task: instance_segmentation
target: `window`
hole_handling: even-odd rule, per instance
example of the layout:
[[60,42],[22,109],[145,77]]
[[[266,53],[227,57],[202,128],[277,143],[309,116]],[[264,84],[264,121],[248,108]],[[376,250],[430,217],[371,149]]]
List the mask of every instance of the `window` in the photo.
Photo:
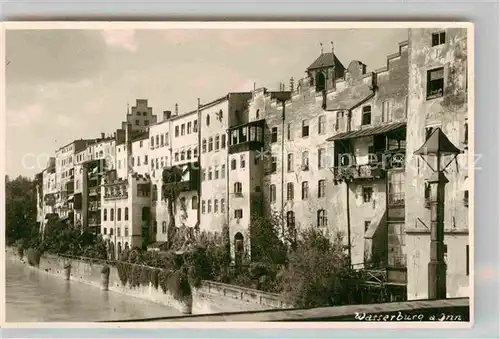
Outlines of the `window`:
[[237,195],[242,194],[242,186],[241,182],[237,182],[235,183],[234,184],[234,193]]
[[218,117],[219,121],[222,121],[223,117],[223,112],[221,108],[218,113]]
[[192,151],[190,150],[188,150],[186,154],[187,154],[187,160],[191,160],[191,155]]
[[121,235],[121,227],[118,227],[117,230],[117,236],[120,237]]
[[218,213],[218,199],[215,199],[214,202],[214,213]]
[[438,32],[432,34],[432,47],[446,43],[445,42],[445,32]]
[[139,116],[142,114],[140,112],[136,112],[136,115]]
[[193,158],[197,158],[198,156],[198,151],[197,147],[195,147],[193,153]]
[[269,188],[269,199],[271,203],[275,202],[276,200],[276,187],[273,183]]
[[234,217],[237,219],[241,219],[243,217],[243,213],[242,209],[235,209],[234,212]]
[[153,185],[152,188],[152,200],[153,202],[158,200],[158,192],[157,185]]
[[132,166],[135,166],[135,159],[133,156],[131,160],[132,160],[131,163],[132,161]]
[[178,162],[179,160],[179,154],[177,151],[174,156],[175,157],[175,161]]
[[364,106],[362,109],[362,125],[370,125],[371,123],[371,107],[369,104],[368,106]]
[[286,216],[287,226],[288,231],[294,231],[295,227],[295,216],[293,211],[288,211]]
[[148,163],[148,155],[145,155],[144,165],[147,165]]
[[208,152],[211,152],[213,149],[213,139],[214,138],[210,137],[208,143]]
[[220,142],[220,137],[218,134],[215,138],[215,150],[217,151],[219,150]]
[[168,222],[164,221],[162,223],[162,232],[163,234],[167,233],[167,223]]
[[291,123],[288,123],[287,126],[287,139],[289,140],[293,140],[293,134],[292,127]]
[[212,169],[210,166],[208,169],[208,180],[212,180]]
[[185,150],[181,151],[181,156],[180,157],[181,161],[184,161],[185,159],[185,151],[183,151]]
[[225,175],[226,167],[224,163],[221,167],[221,178],[225,178]]
[[366,233],[370,226],[371,222],[372,221],[365,221],[364,223],[364,227],[365,233]]
[[245,156],[246,155],[242,154],[240,156],[240,168],[245,168],[246,164],[246,161]]
[[155,137],[156,143],[155,144],[157,148],[159,145],[159,136],[157,135]]
[[325,155],[326,153],[324,148],[320,148],[322,149],[318,149],[318,169],[320,169],[325,168],[326,164],[325,163]]
[[287,184],[287,200],[289,201],[293,201],[294,197],[294,184],[290,182],[288,183]]
[[182,136],[185,135],[185,124],[182,124],[181,127],[181,134]]
[[225,148],[226,146],[226,136],[224,133],[221,137],[221,148]]
[[323,179],[318,181],[318,198],[322,198],[326,196],[326,180]]
[[129,210],[127,206],[124,211],[124,220],[127,221],[128,221],[129,217]]
[[391,110],[390,101],[387,100],[382,103],[382,122],[388,122],[392,121],[392,117]]
[[106,235],[107,233],[107,228],[103,228],[103,234]]
[[114,210],[112,207],[110,210],[110,221],[114,221]]
[[113,234],[113,228],[110,228],[110,236],[114,235]]
[[309,135],[309,121],[307,120],[303,120],[302,123],[302,137],[308,137]]
[[236,160],[237,159],[232,159],[231,162],[231,170],[236,170],[237,165]]
[[303,171],[307,171],[309,168],[309,153],[308,151],[304,151],[302,154],[302,169]]
[[277,127],[273,127],[272,129],[271,136],[271,142],[273,143],[277,142],[278,138],[278,129]]
[[367,203],[371,201],[372,200],[373,188],[370,186],[366,186],[362,188],[363,200],[363,202]]
[[464,139],[463,143],[465,147],[466,150],[468,147],[468,122],[465,122],[464,125]]
[[317,211],[317,226],[320,227],[325,227],[329,224],[328,223],[326,211],[327,210],[321,209]]
[[202,172],[202,181],[205,181],[206,179],[206,169],[203,169]]
[[206,119],[206,125],[209,126],[210,124],[210,118],[209,114],[207,114]]
[[261,154],[260,156],[260,154],[256,154],[254,157],[254,164],[257,165],[259,164]]
[[144,123],[145,126],[148,126],[149,124],[149,120],[145,120]]
[[324,134],[326,132],[325,127],[326,129],[326,117],[327,116],[323,115],[318,118],[318,134]]
[[107,221],[107,209],[104,209],[103,212],[103,221]]
[[209,200],[207,202],[207,213],[211,213],[212,211],[212,202],[213,201]]
[[175,137],[179,137],[179,126],[175,126]]
[[202,213],[205,213],[205,207],[206,209],[205,204],[205,200],[202,200]]
[[192,124],[193,123],[189,122],[187,124],[187,134],[190,134],[191,132],[191,128]]
[[135,125],[138,125],[136,126],[140,125],[140,124],[139,120],[135,120]]
[[137,159],[137,165],[140,166],[140,156],[138,156]]
[[221,208],[220,206],[221,213],[224,213],[225,204],[225,200],[223,199],[221,199],[220,202]]
[[470,266],[469,268],[470,262],[469,245],[466,245],[466,275],[469,276]]
[[206,153],[207,149],[207,140],[205,139],[203,139],[202,144],[202,153]]
[[117,221],[121,221],[121,208],[118,208],[117,211]]
[[128,227],[125,227],[124,232],[125,230],[124,235],[126,237],[128,237],[129,233],[128,231]]
[[169,133],[165,133],[165,145],[168,146],[169,144]]
[[218,166],[215,166],[214,171],[214,178],[215,180],[219,179],[219,171]]
[[291,153],[290,152],[287,156],[287,170],[288,172],[292,172],[293,170],[293,154]]
[[464,204],[465,207],[469,207],[469,191],[467,190],[464,191],[464,196],[463,200]]
[[444,86],[444,67],[435,69],[427,71],[427,100],[432,99],[443,96]]
[[277,169],[277,158],[274,156],[272,156],[271,159],[271,173],[276,173]]
[[256,111],[256,119],[258,120],[260,117],[260,111],[258,108]]
[[162,133],[161,138],[161,143],[160,143],[163,148],[164,144],[164,136]]
[[306,181],[302,182],[302,200],[304,200],[308,199],[308,191],[309,191],[308,187],[308,183],[309,182]]
[[231,133],[231,145],[235,145],[238,144],[238,130],[233,130]]
[[198,130],[198,120],[194,120],[196,121],[193,121],[193,132],[195,132],[195,134]]

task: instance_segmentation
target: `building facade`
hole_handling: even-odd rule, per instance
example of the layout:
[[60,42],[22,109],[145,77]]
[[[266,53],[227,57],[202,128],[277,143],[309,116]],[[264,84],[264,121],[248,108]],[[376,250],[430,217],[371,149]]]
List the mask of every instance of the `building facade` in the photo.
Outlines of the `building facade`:
[[[281,234],[290,239],[306,228],[317,228],[332,238],[341,233],[348,248],[352,267],[369,271],[387,286],[395,298],[421,299],[427,296],[427,265],[429,254],[428,168],[414,153],[438,126],[456,147],[464,150],[446,171],[445,215],[448,292],[449,297],[468,295],[469,266],[468,169],[467,31],[463,29],[410,29],[407,40],[395,46],[384,67],[369,72],[362,61],[341,62],[333,50],[321,53],[307,68],[305,77],[296,82],[291,79],[289,90],[272,91],[262,88],[242,93],[230,93],[207,103],[199,103],[196,110],[179,114],[177,104],[174,111],[164,111],[162,121],[157,121],[146,100],[138,100],[112,139],[92,143],[77,141],[56,151],[55,164],[42,173],[44,195],[55,193],[54,204],[49,206],[45,199],[43,208],[46,213],[62,213],[56,196],[70,180],[74,180],[73,192],[82,194],[82,203],[71,207],[89,223],[83,227],[95,226],[108,241],[114,257],[124,249],[151,244],[164,244],[169,241],[168,226],[175,217],[175,226],[212,234],[225,234],[229,237],[231,254],[235,264],[252,257],[252,225],[256,216],[275,214],[282,219]],[[175,202],[169,205],[166,193],[173,184],[181,187]],[[88,162],[108,157],[112,158],[104,169],[97,169]],[[91,223],[93,212],[97,212],[98,223]],[[174,178],[164,175],[176,172],[179,176]]]

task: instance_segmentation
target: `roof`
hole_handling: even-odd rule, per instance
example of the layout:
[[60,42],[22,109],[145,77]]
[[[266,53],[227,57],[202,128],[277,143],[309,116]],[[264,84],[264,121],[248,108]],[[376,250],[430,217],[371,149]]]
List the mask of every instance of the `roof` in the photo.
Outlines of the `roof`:
[[131,141],[133,142],[141,140],[148,139],[149,137],[149,132],[141,132],[139,133],[131,136]]
[[459,154],[463,152],[455,146],[447,137],[442,131],[441,128],[436,128],[422,146],[418,150],[413,153],[416,155],[436,155],[438,152],[442,155]]
[[328,67],[332,67],[334,64],[334,59],[335,61],[335,66],[337,67],[345,68],[339,60],[333,53],[334,52],[330,52],[328,53],[322,53],[307,69],[309,70]]
[[331,141],[347,139],[362,137],[376,135],[385,133],[401,128],[406,127],[406,122],[395,122],[397,123],[387,124],[380,126],[369,128],[348,132],[343,132],[336,135],[327,139],[327,141]]

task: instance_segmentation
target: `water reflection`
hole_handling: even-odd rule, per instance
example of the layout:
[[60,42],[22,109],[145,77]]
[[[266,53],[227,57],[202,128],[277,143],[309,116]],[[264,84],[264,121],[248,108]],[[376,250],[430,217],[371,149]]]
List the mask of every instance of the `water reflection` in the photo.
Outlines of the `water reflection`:
[[161,305],[117,293],[102,291],[96,287],[76,282],[71,282],[30,268],[15,259],[9,258],[6,261],[6,322],[33,322],[56,321],[84,322],[104,320],[116,320],[173,316],[181,314],[174,309]]

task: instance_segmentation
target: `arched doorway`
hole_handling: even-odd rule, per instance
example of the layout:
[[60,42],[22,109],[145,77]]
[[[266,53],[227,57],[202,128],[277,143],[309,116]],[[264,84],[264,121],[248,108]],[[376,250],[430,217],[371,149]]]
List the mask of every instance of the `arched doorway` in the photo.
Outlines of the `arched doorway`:
[[326,81],[325,76],[323,72],[319,71],[316,75],[316,91],[323,91],[325,88],[326,90]]
[[244,239],[243,234],[239,232],[235,234],[234,239],[235,258],[235,262],[236,266],[240,266],[241,265],[243,261],[244,247]]

